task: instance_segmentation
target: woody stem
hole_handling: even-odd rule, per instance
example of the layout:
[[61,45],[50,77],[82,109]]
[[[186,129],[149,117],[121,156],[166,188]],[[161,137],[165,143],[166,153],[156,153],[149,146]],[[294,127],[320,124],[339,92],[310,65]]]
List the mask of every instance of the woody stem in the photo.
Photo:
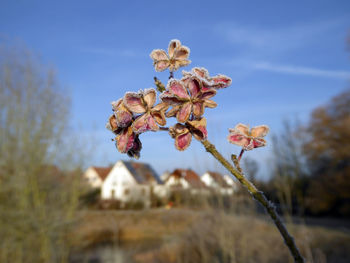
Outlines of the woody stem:
[[238,159],[238,161],[239,163],[244,153],[244,149],[242,149],[240,153]]
[[[207,151],[216,159],[234,176],[239,180],[242,185],[246,187],[249,192],[253,197],[256,200],[263,205],[275,224],[283,238],[285,243],[288,247],[296,263],[305,263],[304,259],[301,255],[295,243],[293,237],[289,233],[278,214],[276,210],[274,205],[267,199],[263,192],[259,191],[254,184],[249,181],[244,175],[244,174],[236,169],[217,151],[216,147],[207,140],[200,141]],[[241,151],[240,158],[243,153]]]

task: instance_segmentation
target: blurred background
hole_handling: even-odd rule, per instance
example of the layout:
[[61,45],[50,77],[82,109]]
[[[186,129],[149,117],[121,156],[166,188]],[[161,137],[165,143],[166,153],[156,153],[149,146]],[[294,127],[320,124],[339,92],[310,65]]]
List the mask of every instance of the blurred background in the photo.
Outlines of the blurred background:
[[117,100],[126,92],[155,87],[153,77],[157,76],[164,84],[168,81],[169,72],[155,72],[149,55],[153,49],[167,49],[170,40],[177,39],[191,50],[190,56],[191,64],[174,73],[176,78],[181,78],[181,70],[190,71],[192,67],[206,67],[212,77],[220,73],[232,77],[232,86],[218,91],[214,99],[218,104],[217,108],[204,111],[208,124],[208,138],[228,159],[241,149],[227,142],[228,129],[239,123],[255,126],[265,124],[271,128],[266,138],[268,145],[245,153],[241,163],[245,173],[275,204],[308,262],[321,263],[350,262],[350,29],[350,1],[340,1],[182,1],[168,3],[164,1],[14,1],[0,0],[0,262],[243,262],[293,262],[279,234],[262,208],[253,201],[243,188],[193,139],[190,147],[184,152],[176,151],[173,138],[164,132],[148,132],[140,136],[143,146],[138,163],[118,152],[112,140],[114,135],[104,127],[111,113],[111,102]]

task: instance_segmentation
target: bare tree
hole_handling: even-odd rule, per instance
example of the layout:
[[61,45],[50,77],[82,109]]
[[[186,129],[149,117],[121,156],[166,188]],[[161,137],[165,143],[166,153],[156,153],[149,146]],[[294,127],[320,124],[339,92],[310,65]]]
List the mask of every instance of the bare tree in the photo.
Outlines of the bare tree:
[[63,169],[66,165],[65,161],[72,155],[65,150],[70,104],[69,98],[59,86],[54,71],[40,64],[34,55],[21,48],[16,48],[3,45],[0,49],[0,193],[0,262],[64,262],[68,260],[69,246],[66,235],[78,204],[78,177],[72,172],[68,172]]
[[328,213],[328,214],[350,216],[350,207],[349,203],[350,197],[350,139],[350,88],[332,99],[330,102],[323,106],[317,108],[313,111],[310,122],[307,124],[305,129],[309,137],[307,141],[304,145],[304,151],[308,159],[311,172],[311,183],[308,192],[308,207],[313,213],[318,214]]
[[274,135],[272,139],[273,143],[273,160],[272,164],[273,174],[273,179],[270,181],[273,182],[277,197],[279,201],[282,212],[290,220],[291,215],[296,212],[303,215],[304,207],[304,194],[303,183],[307,173],[307,168],[305,164],[306,160],[304,154],[303,156],[302,147],[303,139],[298,132],[300,128],[298,124],[293,125],[291,121],[285,121],[282,132],[278,135]]

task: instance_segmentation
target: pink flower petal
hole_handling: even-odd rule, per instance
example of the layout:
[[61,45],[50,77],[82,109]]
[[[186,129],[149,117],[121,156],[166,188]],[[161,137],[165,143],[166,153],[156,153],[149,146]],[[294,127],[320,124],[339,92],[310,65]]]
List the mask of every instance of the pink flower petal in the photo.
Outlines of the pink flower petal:
[[113,111],[117,111],[121,104],[122,104],[123,100],[122,98],[117,101],[115,101],[111,102],[112,107]]
[[129,126],[132,121],[132,119],[133,115],[128,111],[120,111],[122,110],[115,112],[116,120],[119,127],[125,127]]
[[165,116],[164,111],[153,111],[152,110],[151,115],[156,122],[157,123],[162,126],[164,126],[166,124],[166,120]]
[[125,153],[132,148],[135,135],[133,132],[131,127],[127,127],[129,128],[124,128],[120,134],[116,137],[116,146],[119,152],[124,153]]
[[142,94],[138,93],[137,93],[130,92],[126,93],[123,100],[124,104],[131,112],[138,113],[144,113],[146,110],[144,103],[143,104]]
[[143,99],[146,103],[148,107],[148,109],[152,109],[150,108],[155,104],[156,100],[156,90],[152,88],[150,89],[148,89],[144,90],[143,95]]
[[[191,50],[187,47],[185,46],[181,46],[177,48],[176,48],[174,52],[173,59],[178,60],[185,60],[189,57],[190,51]],[[170,58],[172,58],[172,57],[169,53]]]
[[192,105],[189,101],[188,103],[183,104],[181,108],[177,113],[176,117],[177,117],[178,122],[184,123],[185,122],[189,119],[192,109]]
[[154,119],[150,114],[151,113],[147,113],[137,118],[134,122],[132,126],[133,130],[136,134],[139,134],[148,131],[158,131],[159,129],[159,128]]
[[142,148],[142,144],[141,141],[140,141],[138,136],[135,136],[135,138],[133,142],[133,146],[132,147],[127,153],[128,156],[136,159],[139,159],[140,155],[140,152]]
[[190,98],[190,97],[186,89],[180,81],[173,79],[172,79],[168,82],[167,89],[168,91],[179,98],[180,99],[189,100]]
[[204,113],[204,102],[202,101],[197,102],[193,103],[193,110],[192,108],[193,113],[197,118],[201,117]]
[[194,78],[190,78],[190,79],[185,80],[185,84],[187,87],[190,93],[192,98],[198,97],[197,96],[201,90],[201,86],[199,81],[198,80]]
[[176,123],[174,126],[170,127],[169,128],[169,133],[172,138],[176,138],[179,135],[186,134],[184,133],[189,133],[189,132],[188,128],[184,125],[179,123]]
[[213,88],[203,88],[201,89],[201,93],[198,97],[203,100],[209,99],[214,96],[215,96],[217,91]]
[[158,50],[153,50],[150,55],[154,62],[153,63],[156,71],[160,72],[165,70],[165,69],[169,67],[169,60],[168,56],[164,50],[156,49]]
[[168,56],[164,50],[158,49],[156,49],[151,52],[150,56],[154,61],[167,60],[169,59]]
[[112,102],[112,106],[118,127],[127,127],[131,123],[133,116],[133,115],[125,106],[122,99],[120,99],[120,100],[116,102]]
[[181,106],[182,105],[175,105],[177,106],[173,106],[171,110],[170,110],[166,113],[166,117],[172,117],[176,116],[177,112],[180,110]]
[[227,139],[230,143],[238,145],[242,147],[245,147],[249,145],[250,139],[247,137],[239,133],[230,133]]
[[269,131],[269,127],[266,125],[259,125],[261,126],[257,126],[251,129],[251,136],[254,137],[262,137],[266,136]]
[[207,123],[205,118],[201,118],[200,120],[189,121],[188,124],[192,127],[191,130],[191,131],[193,135],[196,139],[201,141],[206,139],[208,134],[207,131],[206,127]]
[[264,139],[260,138],[254,138],[253,140],[252,138],[254,148],[256,148],[266,146],[266,141]]
[[167,60],[159,60],[161,61],[154,62],[154,65],[155,69],[157,72],[161,72],[165,70],[170,66],[170,62]]
[[192,62],[190,60],[186,59],[177,59],[172,63],[170,64],[169,69],[171,71],[175,71],[179,69],[181,67],[183,67],[188,65]]
[[196,67],[192,69],[192,72],[197,76],[204,79],[208,80],[209,78],[209,73],[207,69],[203,68]]
[[184,134],[178,135],[175,139],[175,146],[177,150],[182,151],[183,151],[188,148],[191,142],[192,136],[189,132]]
[[235,126],[235,130],[236,130],[242,134],[243,135],[247,136],[251,135],[249,133],[249,127],[246,125],[240,123]]
[[214,87],[218,89],[223,88],[225,88],[231,85],[232,81],[231,78],[228,77],[220,74],[212,78],[213,84]]
[[174,55],[175,50],[179,47],[181,46],[181,42],[179,40],[175,39],[174,39],[170,41],[168,48],[168,53],[170,58],[172,58]]
[[184,125],[179,123],[177,123],[173,128],[175,132],[177,135],[182,134],[188,133],[189,132],[188,128]]
[[187,100],[182,99],[168,91],[165,91],[159,96],[161,100],[165,103],[169,104],[170,105],[177,105],[182,104],[182,103]]
[[115,131],[119,128],[115,115],[111,115],[108,122],[109,126],[108,124],[108,128],[110,128],[110,130],[114,132]]
[[163,103],[165,102],[161,103],[160,103],[153,107],[152,110],[155,111],[164,111],[164,112],[169,108],[169,104],[167,103]]
[[217,105],[217,103],[211,100],[205,100],[204,102],[204,106],[210,108],[215,108]]

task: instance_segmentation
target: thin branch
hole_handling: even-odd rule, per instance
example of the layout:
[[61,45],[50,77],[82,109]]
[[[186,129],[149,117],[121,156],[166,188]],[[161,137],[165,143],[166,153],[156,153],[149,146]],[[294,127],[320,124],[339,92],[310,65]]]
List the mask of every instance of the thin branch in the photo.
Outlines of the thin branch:
[[243,173],[234,168],[216,149],[214,145],[207,140],[201,141],[207,152],[211,154],[233,175],[239,180],[241,184],[245,186],[252,196],[265,207],[266,210],[274,222],[276,226],[280,232],[294,259],[298,263],[305,263],[304,259],[301,255],[295,243],[293,237],[289,233],[278,214],[276,210],[274,205],[267,199],[263,192],[259,191],[243,174]]
[[167,127],[159,127],[159,130],[164,131],[169,131],[169,128]]
[[239,163],[245,151],[243,148],[240,153],[238,159],[238,161]]
[[238,160],[236,155],[232,154],[231,157],[231,159],[237,169],[241,174],[242,172],[242,170],[240,166],[239,160]]

